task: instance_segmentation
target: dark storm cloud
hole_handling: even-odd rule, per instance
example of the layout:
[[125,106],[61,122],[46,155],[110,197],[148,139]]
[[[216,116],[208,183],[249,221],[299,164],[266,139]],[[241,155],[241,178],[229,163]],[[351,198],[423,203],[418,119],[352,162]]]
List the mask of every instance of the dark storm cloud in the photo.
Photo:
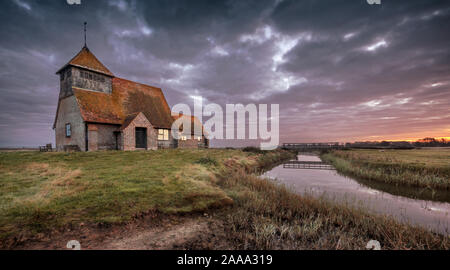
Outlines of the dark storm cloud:
[[[275,9],[272,17],[277,30],[294,35],[299,32],[311,33],[310,41],[303,44],[299,44],[286,55],[287,61],[280,68],[296,76],[304,76],[313,83],[291,88],[285,96],[280,95],[280,102],[300,101],[298,118],[316,119],[321,126],[313,128],[305,123],[305,129],[312,129],[311,138],[319,134],[329,134],[328,130],[334,130],[336,138],[367,137],[371,134],[387,137],[397,134],[405,136],[424,134],[428,131],[440,129],[442,136],[449,134],[449,113],[448,108],[450,97],[449,84],[450,64],[450,55],[448,50],[450,43],[446,29],[450,26],[449,13],[449,5],[442,1],[411,1],[406,4],[399,1],[383,3],[382,7],[376,8],[366,5],[355,5],[349,1],[341,1],[338,8],[315,1],[285,1]],[[441,81],[440,89],[430,86]],[[438,95],[430,96],[432,91],[437,91]],[[349,131],[356,126],[358,130]],[[297,106],[292,102],[291,107]]]
[[51,128],[56,109],[59,83],[54,73],[81,49],[83,43],[82,22],[88,21],[88,45],[100,60],[117,76],[162,87],[170,104],[192,103],[192,96],[203,96],[207,102],[222,103],[280,103],[282,140],[304,141],[317,140],[352,140],[362,138],[404,138],[410,136],[449,136],[450,63],[448,30],[450,26],[450,3],[446,1],[383,1],[381,6],[367,4],[365,0],[319,1],[260,0],[256,1],[127,1],[123,0],[97,1],[81,0],[83,5],[68,5],[65,0],[51,1],[10,0],[2,2],[0,13],[0,56],[2,60],[0,64],[0,146],[38,145],[48,142],[53,135]]

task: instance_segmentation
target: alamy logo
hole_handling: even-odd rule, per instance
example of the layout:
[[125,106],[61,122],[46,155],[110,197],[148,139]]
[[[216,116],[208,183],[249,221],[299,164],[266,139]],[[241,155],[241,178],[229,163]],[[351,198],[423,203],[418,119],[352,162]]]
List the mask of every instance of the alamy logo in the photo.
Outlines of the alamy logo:
[[66,249],[77,250],[81,250],[81,245],[79,241],[75,240],[72,240],[68,242],[66,246],[68,248]]
[[[172,108],[173,114],[177,119],[172,126],[172,136],[178,140],[180,136],[194,134],[198,135],[203,134],[209,139],[224,140],[222,139],[233,140],[235,139],[242,140],[248,139],[253,140],[260,140],[260,148],[264,150],[272,150],[277,148],[279,144],[279,104],[270,104],[270,116],[269,111],[268,104],[249,104],[245,106],[242,104],[226,104],[225,111],[220,105],[212,103],[203,107],[203,98],[197,95],[194,99],[194,114],[191,113],[190,105],[184,104],[177,104]],[[195,120],[192,125],[192,117],[180,117],[185,115],[194,116]],[[203,120],[203,116],[210,118],[202,126]]]
[[381,5],[381,0],[367,0],[367,2],[369,5],[378,4],[376,5]]
[[69,5],[75,5],[73,4],[80,5],[81,5],[81,0],[66,0]]
[[371,250],[381,250],[381,245],[379,241],[375,240],[371,240],[367,243],[366,248],[366,249]]

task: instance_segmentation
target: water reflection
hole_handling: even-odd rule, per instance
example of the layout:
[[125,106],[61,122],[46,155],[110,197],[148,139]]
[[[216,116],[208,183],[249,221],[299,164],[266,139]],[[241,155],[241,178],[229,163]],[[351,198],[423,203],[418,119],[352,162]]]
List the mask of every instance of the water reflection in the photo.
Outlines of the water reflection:
[[[383,187],[378,183],[371,183],[366,185],[355,180],[338,174],[336,171],[327,169],[298,169],[286,168],[281,165],[264,174],[264,176],[274,179],[287,186],[299,194],[307,193],[316,196],[324,196],[329,199],[336,200],[353,205],[365,207],[371,211],[378,213],[391,215],[403,222],[420,225],[441,233],[449,234],[450,212],[450,204],[446,202],[438,202],[434,201],[409,198],[388,193],[383,191],[388,187]],[[297,164],[308,164],[308,162],[321,162],[320,158],[316,156],[306,156],[302,155],[297,157]],[[404,191],[397,187],[397,193],[403,193]]]

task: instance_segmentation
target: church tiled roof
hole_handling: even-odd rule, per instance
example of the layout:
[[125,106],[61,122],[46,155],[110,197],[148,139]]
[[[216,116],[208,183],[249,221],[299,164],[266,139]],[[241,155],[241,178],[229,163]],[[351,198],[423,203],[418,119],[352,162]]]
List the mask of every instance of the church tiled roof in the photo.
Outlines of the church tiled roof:
[[123,123],[122,122],[121,130],[123,130],[127,128],[134,120],[140,113],[134,113],[132,114],[131,114],[125,117],[125,119]]
[[161,89],[154,87],[134,82],[119,78],[112,78],[112,94],[97,92],[73,87],[75,97],[79,105],[82,117],[87,122],[112,124],[123,125],[130,116],[142,112],[155,128],[165,128],[170,129],[173,121],[170,109]]
[[57,74],[59,73],[68,66],[70,65],[82,68],[103,74],[113,77],[115,76],[103,65],[87,47],[83,47],[81,51],[65,65],[57,72]]

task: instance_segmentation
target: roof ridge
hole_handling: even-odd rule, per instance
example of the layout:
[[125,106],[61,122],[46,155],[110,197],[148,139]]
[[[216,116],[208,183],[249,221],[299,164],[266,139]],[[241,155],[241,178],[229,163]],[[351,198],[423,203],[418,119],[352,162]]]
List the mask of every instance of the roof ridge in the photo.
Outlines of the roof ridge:
[[138,82],[123,78],[119,77],[115,77],[114,79],[125,81],[132,83],[137,84],[144,86],[145,86],[157,89],[157,90],[161,90],[162,92],[162,88],[160,87],[154,86],[147,84]]

